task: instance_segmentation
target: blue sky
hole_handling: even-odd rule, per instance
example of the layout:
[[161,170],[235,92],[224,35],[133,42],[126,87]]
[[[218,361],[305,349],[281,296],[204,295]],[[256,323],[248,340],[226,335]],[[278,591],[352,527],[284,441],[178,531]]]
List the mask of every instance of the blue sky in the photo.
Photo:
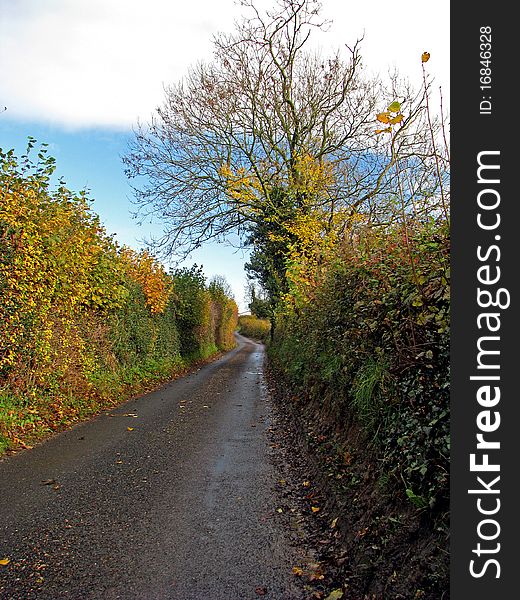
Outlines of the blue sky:
[[[7,111],[0,113],[0,147],[24,153],[28,135],[49,144],[49,154],[57,159],[57,175],[63,176],[69,188],[75,192],[88,187],[93,205],[109,233],[115,233],[119,242],[137,248],[142,246],[141,240],[158,231],[158,224],[143,223],[141,227],[132,216],[132,192],[124,174],[121,159],[137,118],[145,121],[162,100],[164,85],[181,78],[190,64],[211,57],[211,36],[218,31],[229,31],[242,10],[231,0],[192,0],[188,3],[170,0],[0,0],[0,106],[7,106]],[[326,49],[340,47],[364,35],[361,49],[367,71],[383,73],[394,68],[417,84],[420,77],[420,54],[426,50],[432,54],[429,66],[437,85],[442,85],[445,107],[449,107],[449,0],[439,0],[434,6],[412,0],[403,0],[394,8],[381,0],[369,0],[363,3],[340,0],[323,0],[323,14],[333,21],[329,31],[316,41]],[[246,308],[243,296],[246,279],[242,268],[249,254],[224,245],[211,244],[194,253],[185,264],[203,264],[206,276],[225,275],[242,310]],[[259,6],[271,6],[273,1],[259,0]]]

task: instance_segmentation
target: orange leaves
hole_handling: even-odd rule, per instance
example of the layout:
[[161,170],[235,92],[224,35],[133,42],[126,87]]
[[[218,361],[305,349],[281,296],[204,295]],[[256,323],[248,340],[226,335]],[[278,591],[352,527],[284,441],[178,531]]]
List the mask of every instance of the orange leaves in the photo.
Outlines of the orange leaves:
[[422,53],[421,58],[422,63],[427,63],[430,58],[430,53],[429,53],[425,51],[425,52]]
[[147,306],[152,314],[160,314],[164,311],[172,293],[172,282],[165,272],[163,266],[152,256],[146,251],[137,252],[127,247],[123,247],[120,251],[120,256],[123,262],[126,273],[135,281],[141,285],[145,296]]
[[381,113],[378,113],[376,116],[377,120],[381,122],[382,123],[386,124],[390,123],[390,118],[391,120],[390,113],[391,112],[385,112]]
[[401,105],[398,101],[394,101],[388,106],[386,111],[378,113],[376,116],[376,120],[383,124],[388,125],[388,127],[374,130],[376,134],[388,133],[392,134],[393,130],[393,126],[402,123],[404,119],[404,117],[401,112]]

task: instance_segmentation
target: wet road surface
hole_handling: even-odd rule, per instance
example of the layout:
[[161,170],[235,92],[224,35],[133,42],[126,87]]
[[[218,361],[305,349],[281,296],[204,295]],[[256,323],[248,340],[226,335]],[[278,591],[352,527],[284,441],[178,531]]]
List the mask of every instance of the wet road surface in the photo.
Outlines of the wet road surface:
[[268,432],[271,414],[262,376],[263,347],[239,336],[238,348],[196,371],[138,399],[129,402],[29,450],[0,460],[0,558],[10,558],[10,564],[0,567],[0,599],[93,599],[252,600],[260,597],[281,600],[302,598],[295,587],[291,568],[298,560],[277,517],[274,487],[277,476],[270,461]]

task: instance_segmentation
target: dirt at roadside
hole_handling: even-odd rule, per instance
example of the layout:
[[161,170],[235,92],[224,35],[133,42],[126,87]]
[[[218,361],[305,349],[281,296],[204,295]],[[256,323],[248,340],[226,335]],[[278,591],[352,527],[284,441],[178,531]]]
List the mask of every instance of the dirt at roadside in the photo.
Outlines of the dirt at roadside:
[[419,510],[413,506],[402,490],[385,479],[363,434],[354,424],[347,425],[341,436],[330,423],[318,421],[316,408],[305,407],[299,398],[267,367],[266,377],[273,405],[274,419],[270,430],[272,458],[281,476],[276,485],[280,504],[294,543],[305,549],[306,560],[292,569],[302,588],[302,598],[330,600],[449,600],[449,545],[448,532],[441,524],[441,515]]

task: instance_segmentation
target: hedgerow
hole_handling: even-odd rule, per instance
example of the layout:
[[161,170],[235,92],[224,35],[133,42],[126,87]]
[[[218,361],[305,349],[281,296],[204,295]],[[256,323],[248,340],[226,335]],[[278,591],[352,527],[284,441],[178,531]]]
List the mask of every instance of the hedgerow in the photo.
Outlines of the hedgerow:
[[271,322],[267,319],[262,319],[252,315],[243,315],[238,318],[239,332],[243,335],[261,341],[265,341],[269,338],[271,329]]
[[55,165],[54,159],[48,157],[43,144],[35,163],[30,159],[35,140],[30,139],[27,153],[18,159],[11,150],[0,154],[0,450],[26,442],[32,436],[58,429],[171,375],[193,362],[234,345],[233,333],[237,322],[236,304],[228,296],[211,294],[200,268],[167,274],[162,265],[149,253],[119,246],[104,230],[85,193],[74,194],[61,181],[55,189],[50,187]]
[[380,469],[420,508],[441,506],[446,509],[448,494],[449,452],[449,231],[445,220],[421,222],[410,219],[406,223],[379,230],[359,227],[357,235],[338,240],[333,252],[321,256],[319,266],[314,265],[312,275],[292,280],[293,292],[288,293],[278,311],[274,340],[270,347],[271,360],[308,402],[317,404],[334,423],[339,434],[353,418],[359,423],[378,452]]

